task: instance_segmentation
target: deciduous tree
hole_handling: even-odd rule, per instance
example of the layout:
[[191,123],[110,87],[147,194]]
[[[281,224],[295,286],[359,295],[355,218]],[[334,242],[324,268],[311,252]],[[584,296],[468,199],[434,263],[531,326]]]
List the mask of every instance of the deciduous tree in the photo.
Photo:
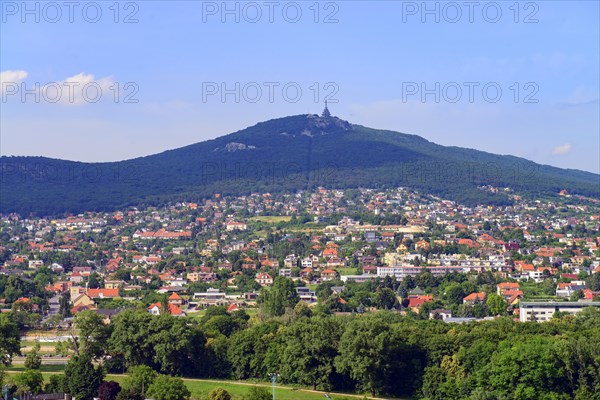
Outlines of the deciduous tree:
[[66,388],[69,394],[78,400],[92,400],[97,395],[99,387],[103,379],[103,373],[101,367],[95,368],[89,355],[85,355],[74,356],[65,367],[65,376]]
[[153,400],[185,400],[190,398],[191,393],[181,378],[177,378],[164,375],[159,375],[150,386],[147,393]]

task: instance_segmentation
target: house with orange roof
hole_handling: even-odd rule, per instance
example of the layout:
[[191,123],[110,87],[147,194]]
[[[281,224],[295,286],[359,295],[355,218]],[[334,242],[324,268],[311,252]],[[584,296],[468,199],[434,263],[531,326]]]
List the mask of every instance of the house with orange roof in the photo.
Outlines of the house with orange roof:
[[92,299],[115,298],[119,297],[119,290],[118,288],[112,289],[108,289],[104,288],[102,289],[88,289],[87,291],[87,295]]
[[279,264],[277,259],[272,259],[266,258],[261,261],[261,267],[262,267],[266,268],[277,267]]
[[82,274],[78,272],[73,272],[69,277],[69,281],[72,283],[79,284],[77,283],[82,283],[84,279],[83,278]]
[[519,283],[515,282],[504,282],[497,284],[497,294],[501,296],[503,292],[507,290],[518,290],[519,288]]
[[324,281],[330,281],[336,279],[338,275],[337,271],[332,269],[326,269],[321,272],[321,279]]
[[554,248],[542,247],[535,251],[535,254],[540,257],[547,257],[549,258],[554,257],[555,254],[559,254],[564,250],[560,248]]
[[97,309],[95,305],[93,304],[81,304],[74,306],[70,309],[72,315],[73,314],[74,315],[80,312],[85,311],[92,311]]
[[273,283],[273,278],[267,273],[259,273],[258,275],[257,273],[255,280],[262,286],[271,286]]
[[413,311],[418,313],[419,312],[422,305],[427,302],[433,302],[433,297],[428,295],[409,295],[408,300],[409,300],[408,307]]
[[523,263],[522,265],[521,263],[518,269],[518,270],[523,273],[527,273],[535,271],[535,266],[532,264]]
[[470,248],[475,248],[479,247],[479,244],[470,239],[463,238],[458,240],[458,245],[462,245],[466,246]]
[[[177,316],[185,316],[185,314],[181,308],[176,305],[168,303],[168,311],[170,315]],[[162,311],[162,305],[160,302],[156,302],[147,307],[147,311],[153,315],[160,315]]]
[[174,292],[169,296],[168,301],[168,303],[171,304],[179,306],[183,305],[184,301],[182,297],[178,294],[175,292]]
[[230,313],[232,313],[240,310],[238,305],[234,303],[231,303],[227,308],[227,312]]
[[508,290],[504,291],[502,295],[508,305],[515,306],[519,303],[519,301],[523,298],[524,294],[522,290],[518,289],[519,290]]
[[304,279],[308,278],[313,272],[313,270],[314,269],[306,267],[308,268],[303,268],[300,272],[300,277]]
[[328,269],[332,269],[337,267],[341,267],[345,266],[345,264],[344,260],[336,256],[337,257],[330,257],[327,261],[326,265]]
[[568,298],[575,292],[579,290],[584,291],[586,288],[585,281],[574,280],[567,283],[558,283],[556,290],[556,296]]
[[45,290],[48,292],[63,293],[69,290],[69,289],[72,285],[72,282],[60,281],[51,284],[46,285]]
[[600,297],[600,291],[593,292],[591,289],[583,289],[582,292],[584,296],[584,299],[587,300],[593,301],[594,300],[594,296],[599,297]]
[[243,263],[242,265],[242,269],[245,270],[256,270],[256,265],[253,263]]
[[338,255],[338,252],[336,248],[331,247],[327,247],[322,253],[323,257],[333,257]]
[[382,240],[387,242],[391,242],[394,240],[395,236],[395,232],[382,232],[381,234]]
[[484,292],[474,292],[463,298],[463,304],[473,305],[477,302],[481,302],[479,303],[485,302],[487,298],[487,294]]
[[243,231],[247,229],[247,224],[243,222],[235,221],[227,221],[225,225],[227,231],[231,231],[238,230]]

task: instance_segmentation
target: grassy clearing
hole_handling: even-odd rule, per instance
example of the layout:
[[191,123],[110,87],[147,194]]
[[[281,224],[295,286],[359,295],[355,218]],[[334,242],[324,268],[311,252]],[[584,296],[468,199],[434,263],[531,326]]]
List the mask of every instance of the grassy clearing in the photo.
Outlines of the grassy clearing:
[[259,310],[258,308],[244,308],[243,310],[251,317],[257,315],[257,314]]
[[[192,399],[202,400],[206,399],[209,392],[214,389],[219,387],[228,391],[234,400],[242,400],[244,396],[248,394],[250,387],[255,386],[259,386],[271,389],[270,383],[258,383],[234,381],[210,380],[206,380],[190,379],[184,378],[184,382],[192,394]],[[324,392],[320,392],[286,386],[277,385],[275,391],[276,399],[283,400],[320,400],[325,398]],[[64,365],[46,365],[39,368],[45,380],[47,383],[51,375],[64,372]],[[335,400],[351,400],[362,399],[363,397],[359,395],[331,394],[331,398]],[[127,375],[115,374],[107,374],[105,380],[115,381],[121,384],[125,379]],[[25,368],[22,366],[11,366],[6,370],[8,374],[13,375],[22,372]]]
[[21,340],[20,345],[21,343],[21,353],[25,354],[31,351],[36,344],[40,345],[39,353],[44,354],[53,354],[56,352],[56,348],[57,342],[44,342],[32,340]]
[[20,345],[21,343],[21,347],[32,347],[37,344],[38,344],[42,347],[48,347],[55,348],[58,343],[59,342],[47,342],[39,341],[25,340],[21,340]]
[[341,275],[355,275],[357,274],[358,270],[357,268],[347,267],[345,268],[336,268],[336,271]]
[[307,223],[306,225],[299,227],[285,227],[286,231],[291,232],[299,232],[306,233],[315,232],[319,232],[323,230],[323,229],[324,228],[315,226],[313,227],[306,227]]
[[[210,391],[218,387],[225,389],[231,394],[234,400],[242,400],[244,396],[248,394],[250,387],[254,385],[266,387],[270,390],[271,386],[265,383],[258,383],[256,384],[245,382],[206,380],[184,379],[186,385],[192,394],[192,399],[206,399]],[[295,388],[278,386],[275,391],[276,399],[283,400],[318,400],[325,399],[324,392],[312,392]],[[120,383],[126,378],[122,375],[110,375],[106,378]],[[356,397],[340,395],[331,395],[332,399],[337,400],[345,400],[356,399]]]
[[288,222],[293,218],[290,216],[258,216],[250,218],[250,221],[256,221],[263,222],[271,224],[275,224],[281,222]]
[[64,329],[29,329],[31,330],[23,331],[22,333],[27,336],[38,336],[42,337],[57,336],[68,334],[68,330]]
[[[66,365],[46,365],[42,364],[40,367],[39,371],[43,373],[60,373],[64,372],[65,366]],[[13,364],[5,370],[8,372],[22,372],[25,370],[25,366],[23,364],[19,365],[17,365]]]

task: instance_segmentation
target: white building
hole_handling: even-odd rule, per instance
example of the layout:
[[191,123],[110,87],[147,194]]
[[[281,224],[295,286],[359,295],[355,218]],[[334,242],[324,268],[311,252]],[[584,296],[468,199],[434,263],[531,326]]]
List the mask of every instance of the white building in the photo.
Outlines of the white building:
[[541,322],[551,320],[555,312],[567,312],[573,314],[580,312],[583,308],[592,306],[600,308],[600,302],[520,302],[520,321],[523,322],[532,321]]

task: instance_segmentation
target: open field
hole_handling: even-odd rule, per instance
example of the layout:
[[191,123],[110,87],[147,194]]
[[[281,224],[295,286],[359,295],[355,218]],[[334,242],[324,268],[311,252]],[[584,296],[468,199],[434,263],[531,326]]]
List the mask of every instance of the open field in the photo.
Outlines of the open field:
[[347,267],[345,268],[336,268],[336,271],[341,275],[356,275],[357,273],[357,268]]
[[[56,351],[56,347],[54,346],[41,345],[39,351],[39,353],[43,355],[46,354],[54,354]],[[33,346],[23,346],[22,344],[21,349],[21,353],[24,354],[28,353],[33,350]]]
[[[44,364],[44,360],[42,360],[43,364],[40,367],[39,371],[43,373],[62,373],[65,368],[65,364],[59,365],[52,365]],[[21,372],[25,370],[24,364],[17,364],[13,362],[11,366],[7,368],[6,372],[14,373]]]
[[256,221],[274,224],[281,222],[288,222],[290,221],[292,217],[290,216],[257,216],[249,219],[251,221]]
[[[202,400],[206,399],[209,392],[215,388],[220,387],[228,391],[234,400],[242,400],[243,396],[247,394],[251,386],[259,386],[271,389],[270,383],[258,383],[239,381],[207,380],[201,379],[192,379],[184,378],[185,383],[192,394],[192,399],[197,399]],[[275,398],[281,400],[320,400],[325,398],[325,392],[286,386],[276,385]],[[43,365],[40,370],[46,381],[49,380],[50,375],[60,373],[64,370],[64,366],[57,366]],[[361,395],[330,393],[331,398],[335,400],[375,399],[370,397],[365,397]],[[108,374],[104,380],[112,380],[122,384],[127,375],[115,374]],[[7,369],[7,374],[14,374],[22,372],[25,368],[22,366],[12,366]]]
[[[61,371],[64,369],[64,365],[68,362],[69,358],[67,357],[60,357],[54,356],[50,357],[46,357],[42,356],[42,364],[41,371],[46,367],[50,368],[51,367],[62,367],[57,371]],[[12,365],[9,370],[11,369],[20,370],[24,370],[24,363],[27,357],[23,356],[19,356],[17,357],[13,357],[12,361]]]
[[38,351],[42,354],[54,354],[56,351],[56,346],[58,342],[53,342],[41,340],[36,340],[36,337],[27,336],[24,340],[22,339],[20,343],[21,345],[21,352],[24,354],[30,352],[36,344],[36,343],[40,345],[40,350]]

